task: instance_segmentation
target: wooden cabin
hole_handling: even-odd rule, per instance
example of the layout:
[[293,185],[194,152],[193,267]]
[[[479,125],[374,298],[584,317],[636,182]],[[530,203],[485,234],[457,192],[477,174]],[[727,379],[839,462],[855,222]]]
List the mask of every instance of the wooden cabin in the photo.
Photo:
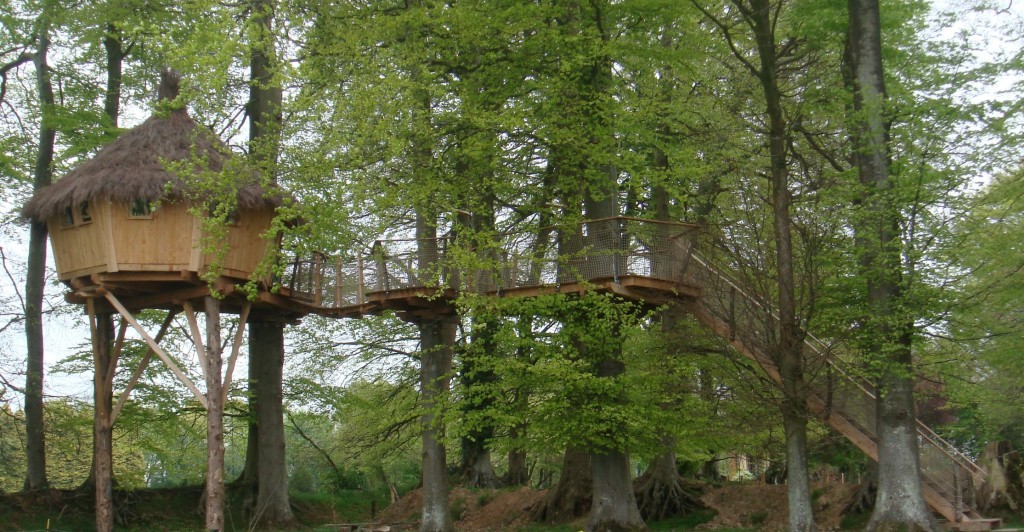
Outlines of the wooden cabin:
[[[38,191],[22,210],[26,218],[47,223],[59,278],[71,285],[76,278],[93,285],[99,277],[144,281],[148,276],[128,272],[149,272],[152,280],[195,279],[213,269],[228,279],[248,280],[276,240],[265,238],[281,195],[265,193],[252,169],[231,156],[229,149],[207,129],[196,124],[182,107],[152,117],[121,136],[53,184]],[[198,182],[216,185],[220,199],[238,206],[224,219],[224,231],[208,231],[209,218],[200,205],[217,204]],[[177,93],[176,83],[168,89],[166,79],[161,88],[165,99],[172,101]]]
[[59,278],[64,281],[97,273],[132,272],[190,272],[201,274],[214,266],[223,276],[248,280],[268,251],[268,241],[263,236],[270,226],[274,213],[273,207],[242,209],[229,219],[224,244],[228,251],[222,258],[203,251],[213,237],[205,235],[203,219],[190,212],[189,205],[183,202],[161,202],[156,204],[144,198],[127,201],[96,197],[68,207],[46,219]]

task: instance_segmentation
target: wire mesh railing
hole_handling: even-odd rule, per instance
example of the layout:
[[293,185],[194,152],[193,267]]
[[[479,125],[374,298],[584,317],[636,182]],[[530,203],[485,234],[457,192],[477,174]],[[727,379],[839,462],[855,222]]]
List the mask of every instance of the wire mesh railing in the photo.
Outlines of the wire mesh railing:
[[[761,366],[774,371],[775,363],[770,353],[774,352],[779,328],[779,319],[773,305],[746,291],[741,284],[713,266],[697,253],[693,253],[686,274],[687,282],[702,288],[701,307],[727,327],[729,339],[746,346],[749,355]],[[835,346],[831,346],[809,334],[804,343],[805,371],[808,394],[818,399],[824,406],[823,416],[839,416],[877,444],[876,399],[873,386],[843,360]],[[980,517],[974,510],[973,485],[982,480],[982,470],[966,456],[919,420],[918,431],[920,465],[923,483],[948,505],[937,509],[944,515],[958,522]]]

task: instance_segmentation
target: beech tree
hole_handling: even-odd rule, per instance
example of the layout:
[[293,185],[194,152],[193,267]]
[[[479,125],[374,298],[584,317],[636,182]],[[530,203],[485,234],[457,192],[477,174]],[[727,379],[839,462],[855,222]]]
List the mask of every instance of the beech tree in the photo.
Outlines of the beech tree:
[[868,530],[935,530],[936,526],[921,492],[916,419],[914,410],[911,347],[913,319],[902,305],[902,262],[900,256],[900,206],[893,196],[894,188],[889,175],[890,161],[886,89],[882,58],[881,19],[877,0],[849,0],[850,31],[848,44],[855,98],[854,158],[863,188],[865,216],[857,227],[858,248],[867,283],[867,300],[871,312],[870,327],[874,331],[866,342],[877,371],[877,423],[879,462],[878,492]]

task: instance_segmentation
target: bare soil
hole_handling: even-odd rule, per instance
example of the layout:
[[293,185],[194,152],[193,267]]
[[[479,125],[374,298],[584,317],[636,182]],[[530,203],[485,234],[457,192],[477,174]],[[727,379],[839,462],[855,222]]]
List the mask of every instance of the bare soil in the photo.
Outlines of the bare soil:
[[[747,482],[705,488],[701,501],[718,514],[699,529],[739,528],[769,532],[786,531],[787,515],[786,487]],[[451,490],[449,504],[459,532],[475,532],[516,530],[530,525],[531,509],[543,500],[546,491],[526,488],[494,490],[473,490],[457,487]],[[52,525],[54,529],[77,530],[92,528],[92,495],[73,491],[45,490],[41,492],[0,495],[0,530],[40,529]],[[201,517],[197,511],[202,487],[117,492],[118,527],[133,530],[180,530],[201,527]],[[372,521],[381,525],[340,526],[351,522],[352,516],[342,516],[329,504],[305,503],[297,504],[298,530],[327,526],[337,530],[382,531],[417,530],[423,496],[418,490],[409,493],[382,511]],[[814,510],[820,532],[838,530],[844,505],[859,485],[838,483],[813,484]],[[240,515],[233,517],[231,529],[244,529],[245,518]],[[585,517],[572,525],[584,525]]]
[[[713,519],[699,528],[711,530],[725,528],[750,528],[765,532],[781,532],[787,529],[787,497],[785,485],[769,485],[757,483],[731,484],[706,488],[701,500],[707,506],[718,513]],[[528,525],[530,509],[542,500],[547,491],[524,488],[516,490],[471,490],[453,487],[449,497],[449,505],[456,520],[456,530],[472,532],[511,530]],[[815,498],[814,511],[819,531],[839,530],[843,508],[858,484],[834,483],[819,483],[812,486]],[[419,490],[411,492],[379,514],[376,521],[383,523],[410,523],[418,520],[422,496]]]
[[[788,508],[786,485],[751,484],[733,484],[707,489],[701,499],[703,503],[717,512],[716,517],[699,528],[707,529],[750,527],[765,532],[779,532],[787,530]],[[815,496],[813,510],[818,531],[839,530],[843,516],[842,512],[847,502],[857,488],[857,483],[814,483],[811,494]]]

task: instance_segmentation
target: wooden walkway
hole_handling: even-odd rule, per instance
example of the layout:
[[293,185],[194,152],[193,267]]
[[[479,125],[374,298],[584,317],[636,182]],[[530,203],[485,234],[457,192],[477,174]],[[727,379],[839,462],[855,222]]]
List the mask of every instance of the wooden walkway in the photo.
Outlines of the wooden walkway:
[[687,297],[698,297],[699,289],[686,283],[683,274],[697,228],[693,225],[618,217],[581,223],[568,229],[544,228],[532,233],[497,234],[485,247],[462,246],[447,237],[424,242],[413,240],[379,240],[363,256],[333,258],[321,255],[293,260],[277,294],[260,293],[262,301],[301,312],[340,318],[377,314],[389,310],[410,321],[455,313],[454,301],[466,294],[502,297],[533,297],[544,294],[577,294],[588,291],[614,293],[630,300],[654,306]]
[[[472,247],[444,238],[427,241],[405,240],[378,240],[366,254],[337,258],[321,255],[293,260],[276,290],[259,289],[251,312],[287,321],[312,313],[334,318],[356,318],[392,311],[405,320],[415,321],[455,315],[457,298],[467,294],[498,297],[533,297],[545,294],[578,294],[588,291],[616,294],[624,299],[654,307],[670,304],[682,305],[699,321],[761,367],[777,384],[780,379],[771,357],[779,324],[773,306],[763,301],[691,249],[697,233],[697,226],[618,217],[585,222],[569,228],[549,228],[530,233],[491,235],[486,246]],[[878,458],[873,387],[843,363],[840,351],[810,336],[804,346],[809,383],[808,408],[872,458]],[[952,530],[993,530],[1001,520],[982,518],[974,508],[973,485],[982,482],[981,468],[921,423],[918,428],[923,486],[926,500]],[[114,290],[127,309],[160,308],[178,309],[209,294],[212,286],[191,274],[176,272],[125,272],[72,280],[69,300],[83,303],[87,294]],[[248,294],[237,289],[234,280],[219,278],[212,287],[223,295],[225,312],[249,312]]]

